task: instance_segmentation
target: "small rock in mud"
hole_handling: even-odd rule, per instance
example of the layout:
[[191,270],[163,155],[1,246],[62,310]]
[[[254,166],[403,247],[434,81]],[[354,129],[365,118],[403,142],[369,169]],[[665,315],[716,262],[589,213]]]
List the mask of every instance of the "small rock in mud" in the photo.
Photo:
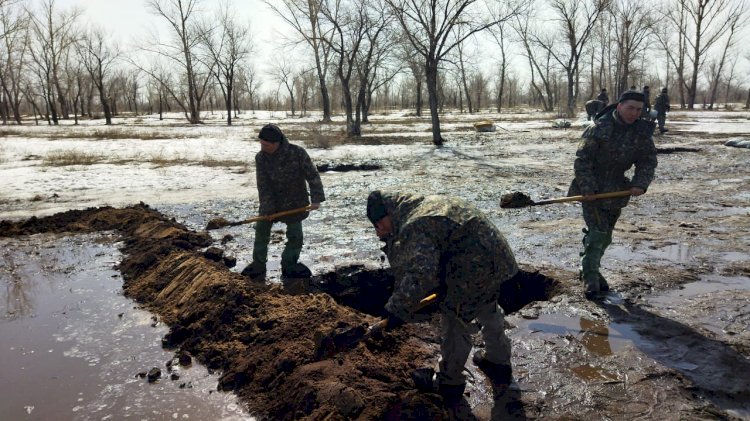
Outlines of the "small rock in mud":
[[217,262],[222,260],[223,254],[224,253],[223,249],[216,247],[210,247],[204,252],[204,256],[208,259]]
[[235,238],[234,236],[230,234],[226,234],[220,241],[222,245],[224,245],[234,240]]
[[178,357],[180,366],[188,366],[192,364],[192,357],[189,353],[185,352],[181,352]]
[[513,193],[504,194],[501,198],[501,208],[520,208],[532,205],[535,203],[529,196],[524,193],[520,192],[511,192]]
[[162,370],[157,367],[153,367],[147,374],[147,378],[149,383],[153,383],[157,381],[161,376],[162,372],[160,371]]
[[237,262],[237,261],[236,257],[232,256],[224,256],[223,258],[223,262],[226,267],[231,268],[235,267]]
[[143,371],[138,373],[137,372],[136,377],[142,378],[144,378],[146,377],[148,373],[145,371]]

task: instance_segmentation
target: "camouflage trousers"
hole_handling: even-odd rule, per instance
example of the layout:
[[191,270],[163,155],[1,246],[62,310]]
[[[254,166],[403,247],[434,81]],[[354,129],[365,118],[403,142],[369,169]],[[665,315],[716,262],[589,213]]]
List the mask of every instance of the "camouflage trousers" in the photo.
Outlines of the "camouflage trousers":
[[[297,263],[300,256],[303,245],[303,234],[301,222],[287,223],[286,235],[287,241],[281,257],[281,262],[282,268],[288,268]],[[253,262],[266,263],[273,222],[267,221],[258,221],[255,225],[255,235],[253,253]]]
[[[464,367],[472,348],[471,335],[477,331],[476,326],[472,323],[467,323],[452,312],[443,311],[441,315],[441,359],[439,364],[438,381],[444,385],[460,385],[465,383],[466,379],[463,373]],[[504,331],[504,314],[502,309],[494,302],[479,309],[476,315],[476,319],[482,327],[480,331],[485,344],[486,358],[493,363],[510,365],[511,357],[511,344]]]
[[587,227],[584,231],[585,234],[583,240],[584,249],[581,255],[581,276],[586,286],[587,293],[595,293],[601,290],[605,291],[609,288],[599,271],[601,259],[606,249],[612,241],[612,233],[616,223],[621,213],[621,208],[602,208],[592,204],[583,203],[583,217]]

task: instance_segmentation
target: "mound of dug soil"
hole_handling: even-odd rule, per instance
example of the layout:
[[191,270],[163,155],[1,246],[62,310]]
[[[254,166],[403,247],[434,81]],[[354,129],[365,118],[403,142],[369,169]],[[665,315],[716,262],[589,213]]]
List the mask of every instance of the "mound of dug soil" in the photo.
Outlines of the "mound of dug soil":
[[0,221],[0,237],[49,232],[87,232],[103,230],[119,230],[124,240],[123,260],[120,265],[123,276],[125,294],[141,303],[172,327],[163,344],[186,351],[211,368],[221,370],[220,389],[233,389],[258,416],[276,419],[312,418],[317,419],[395,419],[412,418],[417,414],[424,419],[442,419],[448,416],[435,396],[415,393],[409,375],[416,368],[433,364],[428,346],[435,340],[435,328],[423,325],[411,325],[390,332],[380,339],[357,344],[325,360],[315,361],[316,339],[333,331],[373,323],[376,319],[338,303],[327,294],[286,295],[283,289],[252,284],[220,264],[206,259],[197,249],[211,244],[211,237],[191,231],[144,205],[122,209],[93,208],[19,222]]

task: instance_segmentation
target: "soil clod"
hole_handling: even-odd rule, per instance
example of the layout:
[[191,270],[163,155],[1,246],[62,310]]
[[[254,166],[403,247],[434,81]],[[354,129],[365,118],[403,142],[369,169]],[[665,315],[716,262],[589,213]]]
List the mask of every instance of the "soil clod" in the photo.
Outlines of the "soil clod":
[[513,193],[504,194],[501,198],[501,208],[521,208],[534,205],[535,203],[527,194],[520,192],[511,192]]

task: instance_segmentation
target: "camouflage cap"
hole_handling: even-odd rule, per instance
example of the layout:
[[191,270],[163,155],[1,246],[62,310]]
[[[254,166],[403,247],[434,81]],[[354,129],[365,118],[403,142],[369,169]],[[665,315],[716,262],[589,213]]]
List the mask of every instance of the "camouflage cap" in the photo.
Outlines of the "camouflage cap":
[[282,141],[284,137],[283,133],[277,125],[269,123],[262,127],[258,135],[259,139],[274,143],[277,143]]
[[370,221],[375,224],[387,215],[387,211],[380,191],[377,190],[370,193],[367,200],[367,216]]

